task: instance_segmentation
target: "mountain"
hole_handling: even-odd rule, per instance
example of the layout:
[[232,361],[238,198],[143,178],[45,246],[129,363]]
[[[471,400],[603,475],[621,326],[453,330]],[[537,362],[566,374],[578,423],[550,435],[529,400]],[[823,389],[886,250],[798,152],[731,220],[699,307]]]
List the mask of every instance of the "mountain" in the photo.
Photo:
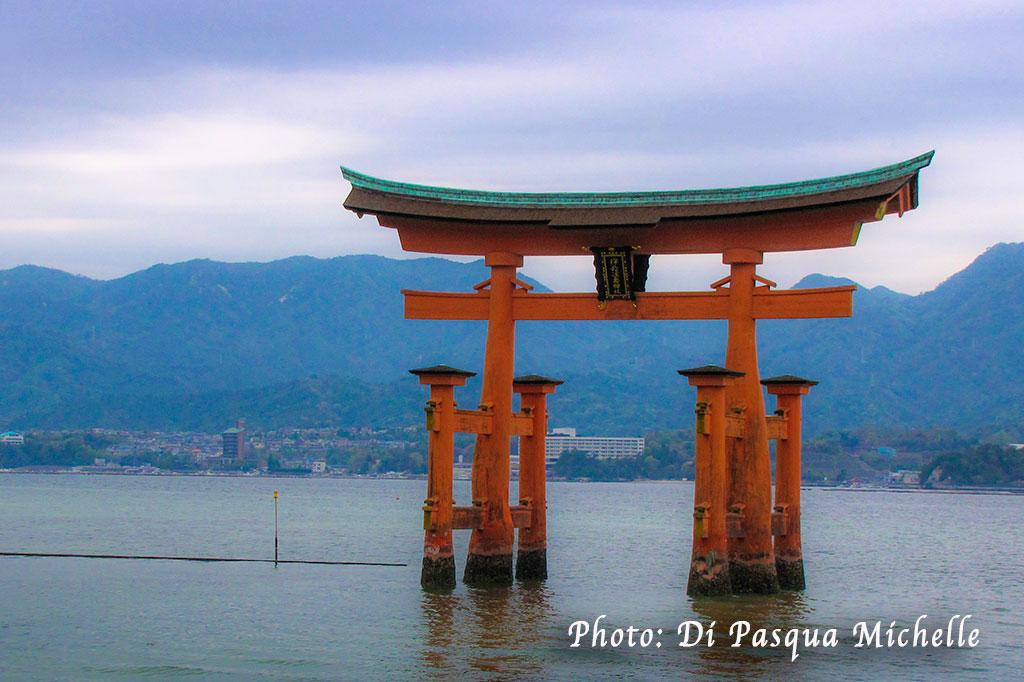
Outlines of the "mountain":
[[100,394],[168,396],[259,387],[314,374],[334,374],[377,382],[397,378],[405,369],[433,359],[433,344],[422,342],[428,338],[462,349],[482,347],[484,331],[464,323],[423,323],[414,331],[402,317],[401,288],[415,282],[429,289],[448,285],[464,290],[489,276],[482,263],[465,265],[436,258],[398,261],[372,256],[353,256],[327,260],[299,257],[268,263],[217,263],[199,260],[175,265],[160,265],[105,283],[29,266],[0,272],[0,308],[3,312],[0,375],[6,389],[1,414],[8,419],[20,409],[38,414],[50,407],[55,416],[72,401],[93,400]]
[[[418,423],[427,391],[406,373],[409,368],[441,363],[480,371],[487,324],[403,320],[402,288],[467,291],[490,275],[481,262],[460,263],[434,258],[395,260],[374,256],[348,256],[325,260],[299,256],[269,263],[220,263],[204,260],[157,266],[112,281],[99,281],[29,265],[0,272],[0,429],[97,427],[217,430],[243,415],[253,426],[399,424]],[[881,287],[856,291],[853,319],[763,321],[757,328],[762,376],[789,373],[821,381],[806,400],[807,432],[864,425],[949,426],[964,432],[1001,429],[1020,432],[1024,410],[1024,364],[1019,353],[1024,327],[1024,244],[999,244],[931,292],[912,297]],[[718,321],[612,322],[522,322],[517,327],[517,372],[554,375],[567,381],[548,402],[553,425],[575,425],[588,434],[623,434],[690,426],[693,392],[674,370],[724,360],[726,324]],[[845,285],[851,281],[812,274],[795,287]],[[457,394],[465,404],[475,404],[480,386],[474,381]]]
[[822,401],[816,423],[834,428],[854,424],[946,426],[968,433],[994,427],[1020,432],[1024,426],[1024,359],[1020,350],[1024,336],[1024,243],[996,245],[977,258],[969,267],[946,280],[934,290],[917,296],[905,296],[880,287],[855,293],[853,319],[844,320],[765,321],[762,370],[766,375],[786,368],[823,381],[811,394],[812,402]]

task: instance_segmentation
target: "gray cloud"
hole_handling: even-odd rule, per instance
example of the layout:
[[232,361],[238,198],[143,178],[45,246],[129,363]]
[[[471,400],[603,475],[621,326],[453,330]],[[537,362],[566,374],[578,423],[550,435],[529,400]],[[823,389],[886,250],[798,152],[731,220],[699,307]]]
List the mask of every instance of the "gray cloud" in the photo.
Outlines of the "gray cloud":
[[[409,11],[396,4],[275,3],[213,6],[183,3],[75,5],[69,15],[26,4],[2,9],[24,32],[2,29],[0,54],[17,64],[0,81],[14,96],[0,117],[0,268],[28,261],[107,278],[155,263],[205,256],[226,260],[267,260],[301,253],[322,256],[365,252],[404,257],[392,232],[343,212],[339,162],[384,177],[430,184],[525,190],[635,190],[759,184],[858,171],[938,149],[934,166],[922,172],[922,207],[902,219],[866,226],[859,247],[828,253],[772,255],[764,273],[784,285],[816,270],[914,292],[932,287],[994,242],[1020,240],[1023,184],[1011,163],[1023,156],[1020,45],[1024,32],[1024,12],[1013,3],[858,3],[752,3],[724,8],[654,3],[628,9],[611,4],[523,4],[504,13],[472,4]],[[660,288],[701,287],[719,276],[721,265],[706,259],[657,261],[652,281]],[[526,269],[559,288],[580,289],[593,285],[585,263],[531,258]],[[64,38],[61,51],[44,47]]]

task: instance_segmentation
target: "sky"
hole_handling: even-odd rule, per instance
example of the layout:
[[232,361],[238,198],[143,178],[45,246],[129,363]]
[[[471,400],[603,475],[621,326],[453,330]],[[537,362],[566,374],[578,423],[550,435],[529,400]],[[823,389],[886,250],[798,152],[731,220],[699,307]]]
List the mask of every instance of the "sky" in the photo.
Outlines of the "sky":
[[[995,243],[1024,240],[1024,4],[1018,1],[840,2],[461,2],[151,1],[0,2],[0,269],[30,263],[97,278],[112,279],[158,263],[204,258],[225,261],[266,261],[297,255],[328,257],[364,252],[404,258],[396,233],[342,209],[349,186],[340,176],[340,164],[378,177],[434,185],[516,191],[636,191],[728,187],[801,180],[867,170],[936,150],[934,161],[920,176],[920,208],[903,216],[865,225],[857,247],[795,254],[767,254],[760,272],[784,287],[815,271],[913,294],[932,289]],[[702,289],[726,273],[719,256],[671,256],[652,262],[649,290]],[[581,258],[528,258],[523,271],[559,291],[593,289],[592,263]]]

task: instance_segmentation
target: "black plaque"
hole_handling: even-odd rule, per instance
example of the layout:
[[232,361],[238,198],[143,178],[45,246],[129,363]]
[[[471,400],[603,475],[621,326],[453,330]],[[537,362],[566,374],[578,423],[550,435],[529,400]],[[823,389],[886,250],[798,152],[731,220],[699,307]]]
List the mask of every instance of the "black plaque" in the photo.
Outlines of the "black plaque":
[[622,299],[632,299],[632,247],[590,247],[594,254],[595,274],[597,282],[597,292],[599,301]]
[[594,255],[595,276],[597,283],[598,300],[603,304],[606,300],[628,300],[635,301],[635,293],[645,290],[650,255],[644,254],[632,254],[637,247],[627,246],[616,246],[614,247],[590,247]]

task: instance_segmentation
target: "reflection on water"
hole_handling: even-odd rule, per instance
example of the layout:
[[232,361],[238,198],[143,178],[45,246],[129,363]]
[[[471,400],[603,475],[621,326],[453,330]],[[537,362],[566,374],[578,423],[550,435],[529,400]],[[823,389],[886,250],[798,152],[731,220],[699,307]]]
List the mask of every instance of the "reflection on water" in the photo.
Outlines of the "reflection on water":
[[424,645],[422,655],[426,671],[433,678],[446,679],[453,667],[453,660],[449,654],[455,638],[454,614],[455,610],[455,599],[452,595],[425,591],[420,604],[421,619],[419,624],[423,632]]
[[[549,489],[549,579],[545,584],[474,590],[460,583],[450,594],[425,594],[420,587],[422,482],[321,479],[257,479],[201,477],[52,476],[0,474],[0,548],[19,551],[264,556],[273,551],[273,490],[282,491],[282,554],[288,557],[408,562],[406,568],[197,564],[49,559],[1,559],[0,680],[140,680],[190,674],[227,682],[319,680],[494,680],[559,682],[581,680],[966,680],[1018,679],[1024,666],[1024,620],[1017,605],[1024,602],[1024,497],[808,491],[804,498],[804,552],[809,587],[805,592],[694,601],[686,596],[692,485],[552,483]],[[850,632],[858,621],[911,624],[923,613],[935,627],[964,612],[972,614],[982,642],[976,649],[858,649]],[[663,629],[660,648],[573,646],[567,629],[579,619],[592,625],[600,615],[602,627]],[[838,647],[803,649],[794,663],[789,648],[754,646],[750,637],[758,627],[838,629]],[[676,627],[687,620],[715,626],[715,646],[679,647]],[[749,621],[752,632],[735,648],[728,627],[737,621]],[[455,537],[455,556],[465,558],[469,534]],[[456,497],[469,500],[468,482],[456,482]]]
[[[689,601],[690,610],[681,609],[679,622],[690,620],[699,622],[704,629],[704,638],[698,646],[678,647],[680,639],[666,623],[661,649],[593,648],[586,646],[571,648],[565,630],[568,622],[552,603],[556,598],[545,584],[517,585],[511,588],[464,588],[452,593],[423,592],[420,599],[420,617],[422,670],[432,679],[443,680],[466,677],[491,680],[546,679],[569,667],[595,674],[613,672],[628,679],[650,664],[667,665],[700,679],[756,680],[775,679],[813,679],[792,662],[790,648],[753,646],[751,635],[760,628],[787,630],[800,629],[799,655],[804,656],[814,650],[803,647],[803,629],[817,629],[823,636],[826,627],[815,622],[815,612],[808,599],[801,593],[785,593],[773,596],[749,596]],[[730,627],[739,621],[749,622],[750,632],[737,648]],[[608,632],[627,623],[605,621]],[[713,628],[713,646],[707,646],[707,628]]]
[[[751,638],[754,632],[762,628],[783,630],[782,638],[790,628],[804,629],[817,627],[810,622],[814,611],[802,593],[784,592],[773,596],[748,596],[693,600],[690,605],[698,620],[705,628],[713,626],[713,646],[698,645],[691,650],[696,654],[698,671],[708,678],[738,680],[801,679],[799,666],[793,666],[790,649],[783,647],[771,649],[751,646]],[[742,638],[740,647],[732,646],[736,641],[732,628],[739,620],[750,624],[749,634]],[[801,634],[799,653],[803,652],[803,634]]]
[[471,588],[466,592],[444,594],[424,592],[420,604],[420,625],[424,632],[422,654],[425,672],[433,679],[451,679],[467,668],[482,673],[485,679],[527,679],[540,676],[542,667],[538,659],[529,655],[529,651],[538,647],[553,618],[547,588],[541,584],[520,584],[515,587]]

